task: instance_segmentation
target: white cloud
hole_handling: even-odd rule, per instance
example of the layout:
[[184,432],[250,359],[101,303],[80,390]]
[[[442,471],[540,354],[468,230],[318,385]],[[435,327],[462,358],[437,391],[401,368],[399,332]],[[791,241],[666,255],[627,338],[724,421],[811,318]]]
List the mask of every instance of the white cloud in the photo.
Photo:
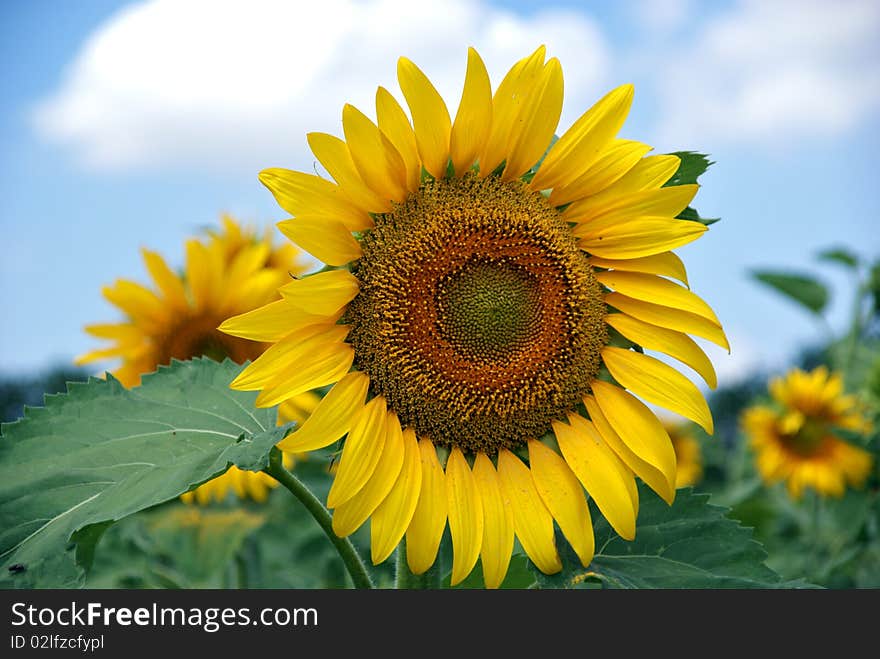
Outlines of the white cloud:
[[630,4],[630,15],[640,26],[653,33],[670,33],[684,26],[692,14],[694,6],[693,0],[636,0]]
[[121,10],[89,37],[57,91],[36,109],[33,119],[41,136],[68,146],[82,163],[102,169],[185,167],[198,166],[250,172],[266,166],[310,167],[312,160],[306,150],[305,132],[319,130],[341,135],[340,117],[343,104],[350,101],[371,115],[376,85],[383,84],[401,100],[395,76],[397,56],[404,55],[416,62],[436,84],[454,114],[460,95],[466,61],[466,46],[475,45],[483,56],[495,85],[510,65],[542,43],[561,60],[566,74],[566,109],[562,123],[571,121],[604,91],[602,86],[608,58],[601,34],[591,20],[572,11],[542,10],[527,19],[481,2],[454,0],[437,3],[417,3],[401,0],[323,0],[319,2],[204,0],[152,0]]
[[659,63],[656,82],[661,100],[660,140],[671,143],[740,142],[782,144],[800,138],[836,136],[856,127],[860,121],[880,108],[880,6],[875,0],[843,0],[835,3],[824,0],[745,0],[706,21],[697,31],[692,46],[679,41],[667,44],[667,56],[654,60]]

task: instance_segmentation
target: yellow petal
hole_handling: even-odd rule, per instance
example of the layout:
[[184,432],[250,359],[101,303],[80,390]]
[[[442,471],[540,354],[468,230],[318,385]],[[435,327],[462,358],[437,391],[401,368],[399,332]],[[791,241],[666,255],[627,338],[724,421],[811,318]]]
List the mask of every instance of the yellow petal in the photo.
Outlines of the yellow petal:
[[279,205],[293,216],[305,215],[314,216],[318,215],[333,218],[343,223],[349,231],[359,231],[372,227],[372,220],[368,214],[351,203],[339,186],[318,176],[280,168],[270,168],[260,172],[259,179],[272,193]]
[[554,433],[565,461],[586,489],[615,531],[625,539],[632,540],[635,536],[636,509],[627,480],[632,480],[632,476],[614,453],[602,440],[592,423],[576,415],[569,415],[570,425],[557,421],[552,422]]
[[455,173],[460,176],[470,169],[476,159],[480,149],[487,139],[491,128],[492,112],[492,96],[490,80],[482,59],[474,48],[469,48],[466,76],[461,100],[455,120],[452,126],[450,140],[450,153]]
[[677,413],[701,425],[711,435],[714,429],[712,415],[702,394],[692,382],[672,367],[652,357],[630,350],[610,346],[606,346],[602,351],[602,359],[612,376],[624,387],[648,401]]
[[570,184],[594,163],[622,126],[629,111],[634,93],[634,88],[630,83],[618,87],[607,94],[582,115],[560,138],[551,148],[533,180],[534,189],[554,188]]
[[597,200],[598,196],[583,199],[568,206],[562,215],[567,221],[580,223],[587,227],[601,219],[607,224],[639,217],[663,217],[674,218],[686,208],[698,191],[699,185],[691,184],[635,192],[612,199]]
[[270,347],[252,363],[245,368],[230,384],[231,388],[244,391],[260,389],[291,367],[299,368],[299,362],[325,345],[341,342],[347,334],[349,327],[325,322],[304,327]]
[[[639,162],[644,155],[650,151],[652,147],[637,141],[618,139],[613,141],[609,147],[601,153],[598,159],[585,171],[570,183],[564,186],[553,187],[549,200],[550,205],[558,207],[601,192],[619,180]],[[535,189],[540,189],[535,184],[533,179],[531,186]]]
[[90,351],[75,358],[76,365],[82,365],[97,361],[115,357],[127,356],[130,350],[127,346],[121,345],[113,345],[115,346]]
[[224,265],[221,259],[218,263],[218,257],[222,258],[216,250],[212,251],[199,241],[194,239],[186,241],[186,283],[192,295],[193,304],[196,309],[212,308],[216,306],[218,294],[216,283],[218,275],[222,272]]
[[408,118],[399,103],[385,88],[378,87],[376,97],[377,119],[379,128],[388,138],[400,154],[405,164],[407,175],[407,189],[415,192],[420,186],[422,167],[414,132]]
[[488,176],[509,156],[512,130],[519,119],[524,101],[532,89],[538,74],[543,67],[547,47],[542,45],[529,56],[517,62],[506,75],[493,96],[492,123],[489,137],[479,155],[480,176]]
[[591,517],[581,484],[563,459],[554,451],[537,440],[530,440],[528,444],[531,473],[537,489],[543,501],[581,561],[584,567],[588,566],[593,558],[595,546]]
[[292,281],[280,288],[279,292],[283,298],[308,313],[323,316],[331,316],[337,313],[355,297],[359,290],[358,280],[348,270],[340,269],[321,272]]
[[378,396],[370,401],[359,413],[345,442],[337,470],[327,498],[327,508],[335,508],[348,501],[363,488],[375,470],[384,447],[387,433],[387,407],[384,397]]
[[295,331],[299,331],[308,326],[335,321],[342,313],[332,316],[319,316],[305,313],[297,306],[285,299],[281,299],[251,311],[231,317],[223,322],[218,329],[227,334],[252,340],[272,343],[277,342]]
[[626,314],[607,314],[606,323],[617,330],[628,339],[647,349],[662,352],[678,360],[694,369],[706,382],[710,388],[715,389],[717,385],[717,378],[713,365],[703,350],[689,337],[683,333],[659,327],[646,323]]
[[434,447],[430,440],[422,438],[419,442],[422,482],[417,505],[406,534],[406,547],[408,568],[415,574],[422,574],[434,564],[447,519],[447,506],[445,476]]
[[335,136],[324,133],[312,132],[307,135],[308,142],[313,153],[341,188],[354,205],[367,212],[380,213],[388,212],[392,207],[389,199],[378,194],[366,184],[360,175],[346,143]]
[[103,287],[102,292],[104,297],[112,304],[120,309],[144,331],[158,331],[164,323],[163,319],[167,316],[168,311],[152,291],[137,283],[126,280],[117,280],[112,287]]
[[400,473],[404,459],[404,446],[402,430],[396,414],[392,412],[387,414],[385,442],[375,469],[367,482],[352,498],[338,506],[333,513],[332,527],[337,536],[345,537],[357,530],[385,499],[393,487]]
[[606,304],[647,323],[702,337],[729,351],[730,347],[723,330],[720,326],[705,318],[696,314],[636,299],[615,292],[605,295]]
[[707,231],[708,227],[699,222],[658,217],[642,217],[642,218],[606,223],[599,221],[579,225],[572,231],[579,234],[578,246],[592,255],[613,259],[627,259],[648,256],[671,250],[694,241]]
[[[644,481],[670,505],[674,500],[676,489],[675,477],[676,471],[676,456],[670,440],[661,426],[659,433],[651,434],[652,425],[643,433],[631,429],[630,418],[616,419],[619,425],[623,424],[628,432],[628,443],[623,440],[610,423],[593,396],[584,396],[584,403],[591,420],[602,438],[620,458],[626,466]],[[639,451],[662,466],[657,466],[646,460],[630,448],[630,444],[637,447]],[[618,391],[628,396],[622,389]]]
[[515,533],[530,559],[544,574],[551,574],[561,571],[562,565],[555,545],[552,515],[544,504],[535,486],[529,470],[518,457],[505,448],[498,453],[498,473],[500,480],[502,494],[513,515]]
[[551,58],[540,73],[536,82],[524,102],[519,118],[510,133],[510,151],[503,175],[504,180],[514,180],[529,170],[545,153],[553,136],[561,114],[563,95],[563,78],[561,66],[557,58]]
[[352,105],[346,104],[343,109],[343,129],[350,154],[359,174],[368,187],[382,197],[395,201],[402,201],[406,194],[406,169],[403,159],[391,142],[369,118]]
[[217,309],[221,317],[227,317],[242,309],[254,309],[270,301],[277,299],[277,290],[290,277],[283,270],[276,268],[264,268],[254,273],[244,282],[240,282],[236,285],[228,287],[221,295],[222,304],[218,303]]
[[653,255],[639,258],[618,260],[604,258],[592,255],[589,260],[592,266],[620,271],[647,273],[675,278],[689,287],[685,266],[679,257],[674,252],[664,252]]
[[421,457],[415,431],[410,427],[403,430],[402,438],[404,449],[403,465],[393,487],[385,499],[374,512],[371,519],[371,555],[373,564],[379,564],[388,558],[400,542],[412,519],[418,502],[422,479]]
[[689,290],[661,277],[648,274],[633,272],[609,271],[596,274],[598,281],[613,290],[632,298],[686,311],[703,317],[719,326],[720,322],[709,305],[694,293]]
[[277,226],[282,233],[297,245],[322,262],[332,266],[342,266],[361,257],[362,253],[360,245],[343,223],[332,218],[303,215],[296,218],[278,222]]
[[142,248],[142,255],[149,274],[156,283],[163,295],[166,304],[176,309],[186,309],[189,305],[183,283],[180,277],[173,272],[167,265],[164,259],[158,253]]
[[113,339],[123,343],[138,343],[143,335],[136,325],[125,323],[99,323],[84,326],[85,332],[92,336],[105,339]]
[[490,459],[483,453],[478,453],[475,459],[473,473],[483,509],[483,536],[480,556],[485,586],[491,589],[498,588],[502,583],[507,573],[514,545],[514,526],[512,512],[505,504],[498,475]]
[[337,382],[350,370],[354,359],[354,351],[350,344],[331,342],[317,345],[310,353],[304,350],[302,358],[295,362],[295,367],[289,368],[267,383],[255,402],[256,407],[268,407],[276,405],[287,399],[317,388]]
[[418,151],[424,167],[435,178],[445,178],[449,154],[449,147],[451,128],[451,120],[444,101],[431,82],[415,64],[406,58],[401,57],[398,61],[398,81],[411,112]]
[[[302,425],[315,410],[323,398],[314,392],[307,392],[303,394],[287,400],[280,404],[277,412],[276,425],[281,426],[289,422],[294,422],[299,429]],[[290,465],[292,468],[294,456],[289,453],[285,453],[283,457],[290,459]]]
[[449,525],[453,548],[453,562],[450,586],[454,586],[461,582],[472,570],[479,556],[483,537],[483,517],[482,506],[473,475],[466,460],[458,447],[453,447],[447,462],[446,471],[446,487]]
[[602,203],[607,200],[617,199],[629,194],[645,190],[658,189],[672,177],[680,166],[680,160],[677,155],[664,155],[648,156],[642,159],[620,179],[597,195],[595,201]]
[[355,418],[363,407],[369,385],[369,377],[362,372],[352,372],[340,379],[321,400],[315,409],[302,425],[289,435],[278,445],[282,450],[292,452],[303,452],[320,449],[335,442],[351,429]]

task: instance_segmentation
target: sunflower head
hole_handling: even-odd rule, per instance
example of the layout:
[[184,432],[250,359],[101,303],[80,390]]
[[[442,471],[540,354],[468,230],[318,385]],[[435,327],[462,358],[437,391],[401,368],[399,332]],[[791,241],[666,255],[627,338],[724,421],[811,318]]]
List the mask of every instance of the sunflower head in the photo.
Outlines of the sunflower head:
[[672,250],[705,234],[704,224],[677,218],[697,193],[697,185],[667,185],[681,163],[675,155],[647,155],[651,146],[617,137],[634,96],[631,84],[610,91],[554,141],[563,101],[562,65],[542,47],[515,64],[494,90],[478,52],[469,49],[461,101],[453,118],[430,80],[409,59],[398,60],[398,79],[407,110],[386,88],[376,90],[375,121],[349,104],[342,109],[342,136],[309,133],[309,144],[327,176],[275,168],[261,172],[260,178],[290,217],[277,225],[293,242],[328,265],[322,272],[283,286],[281,301],[222,324],[229,335],[275,343],[231,384],[234,388],[260,391],[256,404],[270,406],[311,389],[332,386],[311,417],[282,444],[289,450],[308,451],[345,439],[328,501],[337,535],[348,535],[370,519],[373,562],[384,561],[405,535],[408,566],[417,574],[432,566],[447,524],[453,543],[452,584],[460,582],[480,560],[486,586],[497,587],[505,577],[515,537],[538,568],[550,574],[561,569],[553,528],[557,525],[585,566],[593,559],[593,537],[587,493],[621,536],[633,539],[638,505],[635,477],[640,477],[670,503],[675,493],[676,457],[667,432],[642,399],[669,409],[712,432],[712,418],[699,389],[676,369],[643,351],[658,350],[689,366],[714,387],[716,373],[690,333],[728,348],[720,322],[707,304],[689,289],[685,267]]
[[847,486],[861,487],[872,470],[873,458],[869,452],[844,440],[840,431],[864,434],[871,432],[872,424],[856,398],[844,393],[842,374],[830,372],[824,365],[809,372],[794,368],[784,376],[772,379],[768,386],[772,404],[749,407],[742,415],[741,424],[755,453],[755,463],[763,479],[769,484],[785,482],[790,495],[796,499],[801,497],[805,488],[811,488],[823,496],[842,496]]
[[[221,229],[206,230],[207,235],[187,241],[185,267],[181,274],[175,273],[158,253],[144,249],[142,253],[146,268],[153,281],[150,287],[123,278],[103,290],[104,297],[121,312],[123,319],[118,323],[89,325],[85,330],[93,336],[109,342],[109,346],[94,350],[77,358],[78,365],[116,358],[120,363],[113,373],[126,387],[138,386],[141,377],[174,360],[184,360],[203,355],[220,361],[228,357],[237,363],[255,359],[269,346],[268,342],[234,337],[216,329],[226,318],[249,311],[278,299],[278,287],[305,270],[301,252],[291,244],[274,245],[271,234],[258,235],[254,229],[242,226],[229,216],[223,216]],[[239,470],[233,466],[229,471],[182,497],[187,501],[222,500],[230,491],[262,501],[275,481],[266,475]],[[306,392],[287,401],[279,410],[279,423],[290,421],[302,422],[317,403],[317,394]]]

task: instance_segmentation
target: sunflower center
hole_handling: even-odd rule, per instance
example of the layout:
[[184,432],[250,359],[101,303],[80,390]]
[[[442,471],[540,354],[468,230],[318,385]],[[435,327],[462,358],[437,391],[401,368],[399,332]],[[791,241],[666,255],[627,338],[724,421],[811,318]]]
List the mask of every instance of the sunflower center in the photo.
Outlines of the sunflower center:
[[541,194],[527,190],[522,183],[470,177],[428,182],[389,213],[375,217],[375,226],[362,239],[363,256],[352,269],[360,284],[360,292],[350,305],[343,321],[351,325],[349,339],[355,350],[355,366],[370,376],[373,394],[383,395],[404,424],[441,445],[494,454],[501,447],[516,449],[526,440],[548,432],[552,419],[561,419],[580,402],[600,368],[600,350],[607,341],[603,295],[584,254],[578,249],[567,225]]
[[522,267],[491,260],[472,260],[457,271],[451,273],[438,282],[437,301],[439,335],[459,352],[477,360],[501,358],[527,346],[536,337],[536,324],[540,319],[539,285],[537,279]]
[[257,358],[264,348],[263,344],[228,335],[216,329],[223,320],[210,316],[185,317],[164,336],[157,340],[155,357],[157,365],[168,365],[172,359],[184,360],[204,356],[219,362],[228,357],[238,364]]
[[817,419],[807,418],[796,433],[784,435],[784,440],[787,446],[793,451],[799,454],[807,456],[814,454],[822,443],[824,438],[827,433],[827,428],[825,423]]

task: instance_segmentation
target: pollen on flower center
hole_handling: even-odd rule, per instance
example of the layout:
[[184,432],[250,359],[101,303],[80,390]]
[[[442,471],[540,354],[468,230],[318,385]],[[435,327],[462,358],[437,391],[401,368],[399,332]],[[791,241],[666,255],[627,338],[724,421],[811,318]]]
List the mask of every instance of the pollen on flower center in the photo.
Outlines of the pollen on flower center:
[[529,347],[538,335],[541,316],[538,278],[521,266],[513,265],[504,260],[476,259],[467,263],[438,282],[436,299],[438,316],[437,322],[439,335],[453,346],[459,353],[468,355],[475,362],[501,359]]
[[363,256],[352,269],[360,284],[360,292],[350,304],[344,322],[351,324],[349,339],[355,349],[355,367],[369,374],[374,393],[383,395],[402,421],[438,444],[494,454],[501,447],[514,448],[549,431],[552,419],[562,419],[580,400],[600,368],[600,351],[607,339],[601,289],[565,223],[542,195],[527,190],[522,183],[470,177],[428,182],[389,213],[376,217],[374,229],[363,237]]
[[807,456],[814,454],[819,448],[823,442],[824,438],[828,431],[826,424],[822,420],[809,418],[805,420],[801,426],[796,432],[790,433],[783,433],[781,436],[786,446],[791,450],[796,453]]

